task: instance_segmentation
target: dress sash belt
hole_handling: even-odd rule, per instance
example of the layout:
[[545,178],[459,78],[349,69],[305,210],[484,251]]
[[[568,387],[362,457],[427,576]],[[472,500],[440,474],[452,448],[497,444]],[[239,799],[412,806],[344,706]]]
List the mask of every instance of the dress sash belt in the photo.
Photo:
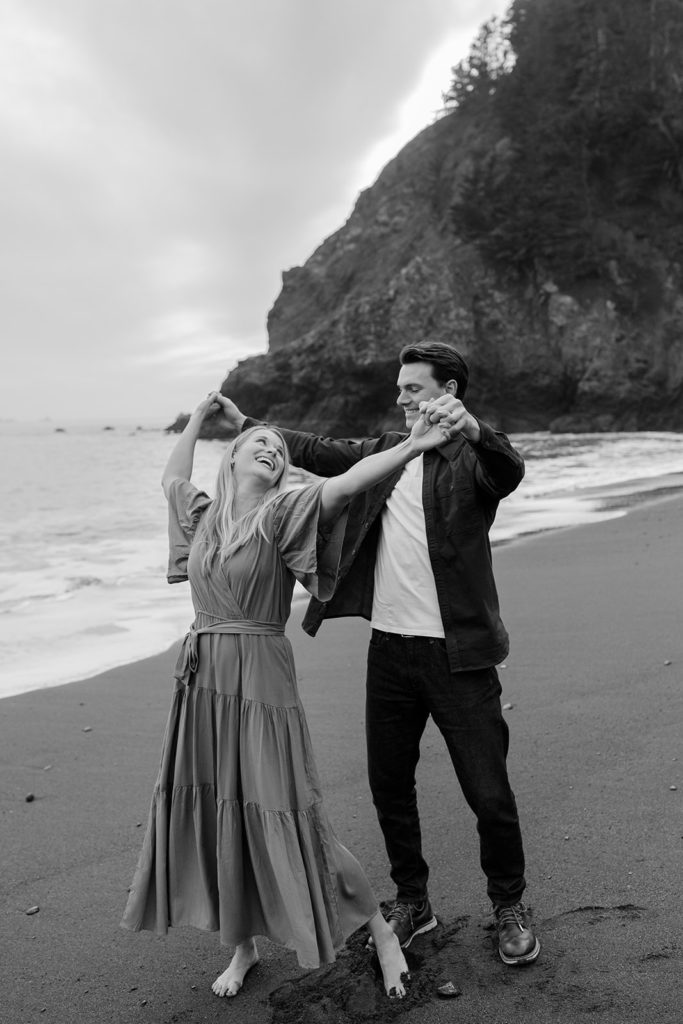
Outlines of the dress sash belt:
[[[186,686],[190,684],[192,674],[196,672],[199,664],[198,645],[198,637],[202,634],[241,634],[266,636],[271,635],[284,635],[285,628],[284,624],[243,619],[218,619],[207,626],[197,627],[196,622],[192,625],[183,640],[174,671],[174,677]],[[209,613],[199,613],[205,616]]]

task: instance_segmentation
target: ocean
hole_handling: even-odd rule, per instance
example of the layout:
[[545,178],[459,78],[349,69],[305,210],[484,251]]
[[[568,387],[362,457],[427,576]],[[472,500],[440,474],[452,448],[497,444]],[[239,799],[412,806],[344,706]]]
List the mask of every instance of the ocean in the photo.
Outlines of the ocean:
[[[177,437],[164,433],[163,424],[139,423],[0,423],[0,469],[3,485],[0,501],[0,540],[4,554],[0,570],[0,697],[74,681],[164,651],[185,633],[193,613],[187,584],[166,584],[166,507],[160,484],[161,472]],[[494,546],[535,533],[623,515],[638,497],[654,490],[683,487],[683,434],[662,432],[582,435],[518,434],[511,438],[527,459],[527,474],[519,490],[502,503],[491,535]],[[211,494],[223,446],[217,442],[198,442],[193,480]],[[304,476],[295,471],[294,482],[303,482]],[[298,587],[295,600],[306,596]]]

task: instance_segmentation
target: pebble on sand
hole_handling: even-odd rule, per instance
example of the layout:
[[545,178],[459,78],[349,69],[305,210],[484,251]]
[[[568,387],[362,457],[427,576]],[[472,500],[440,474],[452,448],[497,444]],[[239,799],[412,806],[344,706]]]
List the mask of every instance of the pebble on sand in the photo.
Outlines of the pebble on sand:
[[437,987],[437,994],[442,998],[455,998],[462,995],[462,991],[451,981],[449,981]]
[[28,793],[25,798],[25,802],[29,803],[34,801],[35,797],[33,793]]
[[509,710],[514,708],[514,704],[513,704],[509,702],[504,704],[503,705],[503,710]]
[[31,907],[26,910],[26,915],[29,916],[33,915],[38,913],[40,909],[38,905],[36,905]]
[[669,788],[670,790],[675,791],[676,791],[678,787],[675,785],[671,785]]

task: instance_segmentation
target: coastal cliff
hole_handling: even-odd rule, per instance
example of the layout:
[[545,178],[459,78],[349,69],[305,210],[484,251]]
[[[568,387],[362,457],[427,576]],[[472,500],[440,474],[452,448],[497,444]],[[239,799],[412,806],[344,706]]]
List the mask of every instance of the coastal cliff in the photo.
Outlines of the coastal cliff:
[[474,244],[463,242],[452,229],[450,210],[462,174],[468,169],[467,126],[455,111],[424,130],[384,169],[375,185],[361,194],[347,223],[316,250],[304,266],[284,272],[282,289],[268,316],[269,353],[240,362],[221,387],[245,412],[286,426],[332,435],[359,435],[402,426],[402,418],[395,408],[397,357],[402,346],[420,338],[453,342],[467,358],[472,373],[467,405],[506,431],[683,429],[683,293],[680,267],[666,259],[649,239],[635,243],[651,252],[651,306],[634,314],[617,306],[618,265],[612,283],[587,282],[565,292],[551,277],[534,283],[517,281],[485,263]]
[[[395,405],[398,353],[403,345],[422,339],[454,342],[471,366],[468,408],[506,430],[585,431],[683,429],[683,129],[678,71],[665,63],[681,62],[669,22],[660,29],[669,49],[658,58],[658,36],[643,41],[643,55],[659,61],[642,85],[648,104],[623,93],[623,62],[639,56],[623,52],[623,18],[641,16],[636,0],[613,6],[614,34],[603,8],[589,0],[577,9],[557,1],[539,6],[514,4],[508,21],[485,25],[468,61],[458,66],[451,91],[452,107],[401,150],[371,187],[361,193],[347,222],[317,248],[304,265],[283,272],[282,289],[268,315],[269,353],[239,362],[221,388],[246,413],[290,427],[331,435],[363,435],[404,425]],[[593,31],[599,44],[594,64],[582,64],[582,80],[569,73]],[[541,39],[546,67],[530,49]],[[619,118],[620,134],[609,128]]]

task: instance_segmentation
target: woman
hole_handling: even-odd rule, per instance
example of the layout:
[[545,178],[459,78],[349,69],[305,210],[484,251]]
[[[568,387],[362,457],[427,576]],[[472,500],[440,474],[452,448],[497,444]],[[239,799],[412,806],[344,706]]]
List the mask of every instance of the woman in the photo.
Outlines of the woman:
[[388,996],[402,998],[407,966],[397,938],[384,919],[361,867],[335,836],[325,814],[307,726],[298,693],[290,643],[284,636],[295,578],[322,601],[333,594],[348,500],[445,438],[441,429],[427,421],[428,406],[404,443],[362,460],[342,475],[296,490],[286,490],[289,453],[278,430],[259,426],[243,432],[228,447],[219,471],[214,501],[191,484],[194,448],[204,418],[219,408],[224,398],[214,391],[194,411],[169,460],[161,481],[169,503],[170,583],[189,578],[196,617],[178,658],[175,689],[145,838],[122,924],[131,930],[150,929],[165,933],[169,925],[187,924],[220,932],[221,943],[236,946],[232,962],[211,986],[218,996],[235,996],[258,956],[254,935],[262,935],[296,952],[303,968],[332,962],[349,935],[366,923],[374,942]]

